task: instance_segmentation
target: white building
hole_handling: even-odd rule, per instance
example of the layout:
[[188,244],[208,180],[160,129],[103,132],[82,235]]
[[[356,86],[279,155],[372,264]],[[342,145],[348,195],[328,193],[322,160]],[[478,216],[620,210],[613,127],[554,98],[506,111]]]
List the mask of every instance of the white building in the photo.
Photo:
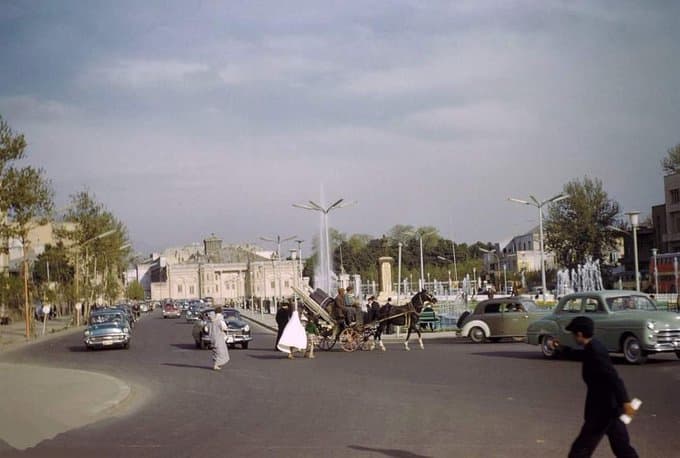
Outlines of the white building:
[[150,295],[153,300],[172,299],[195,299],[211,297],[215,304],[233,304],[251,300],[257,305],[267,300],[274,302],[279,299],[293,296],[292,286],[301,284],[301,263],[294,257],[284,260],[277,260],[274,255],[270,260],[260,255],[264,253],[260,248],[249,245],[222,245],[222,240],[212,236],[204,241],[203,250],[196,250],[197,245],[167,249],[155,259],[148,269],[149,287]]
[[[524,234],[513,237],[504,247],[500,256],[500,271],[504,263],[508,272],[535,271],[541,271],[540,234],[539,227],[537,226],[530,231]],[[546,250],[544,252],[546,269],[556,268],[554,255],[551,251]]]

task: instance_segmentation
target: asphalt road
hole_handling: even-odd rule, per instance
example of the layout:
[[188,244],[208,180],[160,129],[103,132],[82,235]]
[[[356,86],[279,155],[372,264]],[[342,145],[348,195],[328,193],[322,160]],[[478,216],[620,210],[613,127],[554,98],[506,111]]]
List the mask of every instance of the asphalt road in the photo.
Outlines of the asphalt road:
[[[472,344],[459,339],[428,340],[424,351],[414,344],[408,353],[398,344],[388,345],[388,352],[318,352],[316,359],[289,360],[273,349],[273,335],[257,327],[249,350],[231,350],[231,362],[220,372],[211,371],[210,351],[194,349],[190,325],[181,320],[163,320],[157,311],[136,326],[131,349],[85,352],[78,334],[52,340],[1,356],[0,361],[75,368],[100,372],[120,378],[133,386],[134,397],[110,418],[57,436],[23,452],[0,448],[0,456],[78,457],[82,456],[209,457],[217,456],[270,457],[370,456],[381,457],[531,457],[564,456],[580,427],[585,393],[578,360],[544,361],[537,348],[522,343]],[[673,355],[650,358],[646,366],[634,367],[615,360],[631,394],[644,400],[642,411],[629,427],[633,443],[642,457],[680,457],[680,403],[676,394],[680,387],[680,361]],[[612,456],[605,438],[595,456]]]

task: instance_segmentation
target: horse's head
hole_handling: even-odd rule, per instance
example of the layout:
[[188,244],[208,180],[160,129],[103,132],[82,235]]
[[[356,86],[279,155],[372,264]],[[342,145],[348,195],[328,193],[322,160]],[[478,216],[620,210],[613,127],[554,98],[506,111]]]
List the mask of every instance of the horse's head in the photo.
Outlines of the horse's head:
[[428,293],[426,289],[419,292],[412,298],[411,303],[419,313],[426,304],[433,304],[437,302],[437,300],[432,294]]

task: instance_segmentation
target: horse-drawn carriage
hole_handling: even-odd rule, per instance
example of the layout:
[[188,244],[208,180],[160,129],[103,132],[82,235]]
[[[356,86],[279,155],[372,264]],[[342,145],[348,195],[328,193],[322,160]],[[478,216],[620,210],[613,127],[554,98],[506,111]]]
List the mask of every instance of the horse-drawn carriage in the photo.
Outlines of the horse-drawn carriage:
[[359,349],[366,350],[373,350],[376,341],[384,352],[386,350],[381,340],[382,333],[389,324],[393,324],[407,327],[406,339],[404,343],[405,349],[409,351],[408,340],[412,330],[417,333],[421,348],[423,348],[421,334],[417,324],[419,315],[425,303],[435,303],[436,299],[430,295],[424,290],[414,295],[410,302],[403,306],[387,306],[381,307],[375,320],[368,322],[364,319],[360,319],[353,323],[347,323],[343,320],[335,320],[328,311],[334,299],[318,288],[310,294],[296,287],[292,287],[296,294],[301,298],[310,318],[316,326],[317,330],[316,344],[321,350],[329,351],[338,343],[345,352],[353,352]]

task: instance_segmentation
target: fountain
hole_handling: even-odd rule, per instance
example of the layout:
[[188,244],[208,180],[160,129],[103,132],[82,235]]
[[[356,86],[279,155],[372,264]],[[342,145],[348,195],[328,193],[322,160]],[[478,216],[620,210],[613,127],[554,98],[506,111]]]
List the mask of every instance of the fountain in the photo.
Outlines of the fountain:
[[579,264],[576,269],[572,268],[571,272],[566,268],[558,270],[557,275],[557,297],[576,292],[604,290],[599,260],[593,260],[589,256],[584,264]]

